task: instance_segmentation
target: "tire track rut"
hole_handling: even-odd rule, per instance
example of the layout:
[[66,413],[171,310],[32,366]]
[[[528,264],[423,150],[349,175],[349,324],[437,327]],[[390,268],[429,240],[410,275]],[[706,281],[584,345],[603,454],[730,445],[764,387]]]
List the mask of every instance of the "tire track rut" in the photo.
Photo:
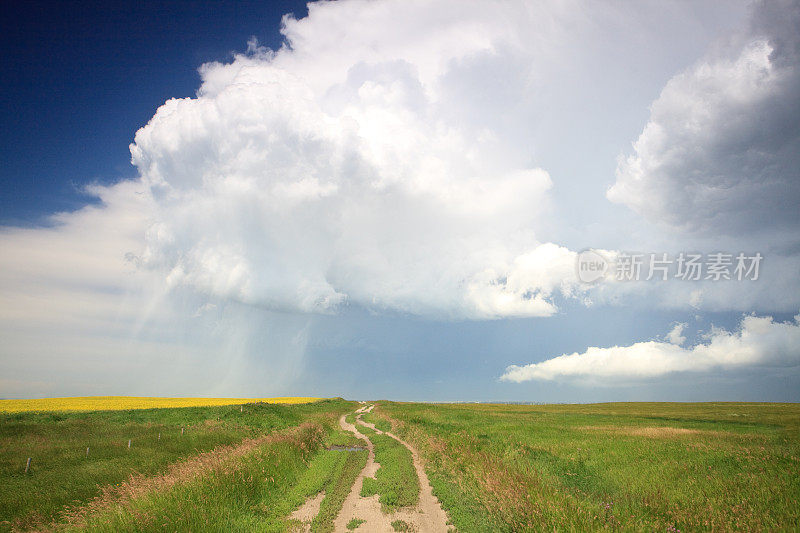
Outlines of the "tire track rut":
[[377,429],[374,425],[361,420],[361,415],[369,412],[375,407],[373,405],[363,406],[356,411],[356,419],[357,423],[370,428],[380,434],[384,434],[396,440],[408,449],[412,453],[413,464],[420,483],[420,496],[416,507],[403,509],[387,514],[382,512],[379,496],[361,497],[361,490],[365,476],[374,478],[380,465],[375,461],[374,446],[370,439],[359,431],[356,426],[347,422],[344,414],[340,419],[340,425],[343,429],[352,433],[361,440],[365,441],[368,452],[367,464],[356,479],[334,523],[334,531],[344,533],[349,531],[346,526],[351,519],[358,518],[365,521],[357,530],[373,532],[395,532],[391,524],[394,520],[402,520],[410,526],[412,531],[423,533],[445,533],[451,530],[448,519],[437,498],[433,495],[431,486],[420,460],[417,450],[394,434]]

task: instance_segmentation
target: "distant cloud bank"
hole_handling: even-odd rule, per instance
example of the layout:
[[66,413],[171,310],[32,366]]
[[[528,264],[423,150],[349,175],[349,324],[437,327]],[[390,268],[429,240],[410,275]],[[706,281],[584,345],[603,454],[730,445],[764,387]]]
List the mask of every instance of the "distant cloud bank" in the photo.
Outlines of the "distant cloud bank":
[[714,329],[706,335],[703,342],[687,349],[680,345],[686,339],[680,336],[683,329],[681,324],[667,334],[666,341],[652,341],[640,342],[627,346],[617,346],[606,348],[590,347],[583,353],[566,354],[540,362],[521,366],[513,365],[507,368],[500,380],[520,383],[533,380],[577,380],[612,385],[620,382],[660,377],[673,373],[741,369],[751,367],[792,367],[800,365],[800,314],[791,322],[775,322],[772,317],[747,316],[742,320],[738,331],[730,332],[723,329]]

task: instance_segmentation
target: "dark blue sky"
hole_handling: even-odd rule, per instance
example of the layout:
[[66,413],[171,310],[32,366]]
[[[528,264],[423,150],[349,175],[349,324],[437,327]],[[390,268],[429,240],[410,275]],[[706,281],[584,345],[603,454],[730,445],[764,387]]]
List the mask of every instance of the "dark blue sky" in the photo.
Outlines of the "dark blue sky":
[[225,1],[125,2],[3,2],[0,11],[2,52],[0,59],[0,225],[38,225],[52,212],[77,209],[89,200],[79,191],[83,185],[96,181],[106,183],[133,176],[128,147],[137,129],[147,123],[159,105],[171,97],[193,96],[199,84],[197,69],[203,62],[230,59],[232,51],[244,51],[248,37],[256,36],[262,44],[274,48],[280,46],[280,17],[291,11],[299,19],[307,13],[304,1]]

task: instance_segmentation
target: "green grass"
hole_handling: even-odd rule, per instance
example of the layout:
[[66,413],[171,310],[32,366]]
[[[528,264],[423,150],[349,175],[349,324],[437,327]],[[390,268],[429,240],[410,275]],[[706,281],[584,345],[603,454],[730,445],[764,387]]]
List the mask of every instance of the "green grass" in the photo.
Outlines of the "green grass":
[[327,446],[356,446],[361,447],[365,446],[365,442],[362,440],[357,438],[353,433],[336,428],[327,436],[326,441]]
[[400,520],[396,520],[390,523],[394,531],[401,532],[406,532],[411,531],[411,527],[407,522]]
[[305,497],[313,496],[323,489],[326,493],[320,507],[319,512],[312,522],[312,533],[328,533],[333,531],[334,520],[341,509],[344,501],[349,493],[356,478],[367,462],[367,451],[348,452],[324,450],[319,457],[320,468],[312,464],[307,474],[313,476],[314,480],[304,491]]
[[369,437],[374,446],[375,459],[380,465],[375,480],[368,477],[364,479],[361,495],[366,497],[375,494],[379,495],[379,501],[384,512],[391,512],[403,507],[415,506],[419,497],[419,482],[413,464],[411,452],[396,440],[388,436],[378,433],[360,424],[357,429]]
[[311,425],[282,431],[288,437],[270,441],[245,456],[227,461],[222,465],[166,490],[151,491],[130,501],[91,514],[78,530],[94,532],[142,532],[160,530],[199,531],[251,531],[256,530],[272,532],[284,531],[286,527],[285,518],[299,494],[296,488],[304,479],[309,470],[307,464],[322,447],[322,433],[319,426]]
[[303,430],[296,438],[268,443],[246,457],[230,462],[221,468],[166,491],[154,491],[123,506],[115,506],[92,516],[88,526],[80,530],[93,532],[138,531],[151,531],[164,528],[185,531],[253,531],[282,532],[288,529],[287,516],[311,497],[322,491],[326,493],[311,528],[314,533],[333,532],[333,522],[356,477],[366,462],[366,452],[341,452],[325,450],[320,433],[314,430]]
[[365,520],[358,518],[354,518],[350,520],[346,526],[348,530],[354,530],[358,528],[359,526],[365,522]]
[[[231,406],[69,413],[21,413],[0,415],[0,504],[0,530],[31,527],[50,522],[66,507],[78,506],[99,495],[102,487],[121,483],[133,472],[149,475],[164,471],[168,465],[182,458],[223,445],[236,443],[247,437],[255,437],[310,421],[326,420],[327,426],[332,426],[335,417],[351,408],[352,403],[337,400],[293,406],[258,404]],[[31,470],[25,475],[24,470],[27,457],[32,457]],[[128,438],[132,444],[128,450]]]
[[[505,405],[471,404],[445,405],[380,403],[375,412],[364,417],[381,429],[389,428],[419,448],[435,492],[456,527],[462,532],[552,530],[800,530],[800,405],[719,403],[691,404]],[[241,413],[238,406],[79,413],[26,413],[0,416],[0,522],[0,530],[48,525],[66,507],[79,507],[104,490],[107,496],[92,503],[93,509],[61,527],[100,532],[172,530],[217,531],[286,531],[288,515],[321,490],[326,493],[311,529],[315,532],[328,532],[367,457],[366,451],[329,450],[329,446],[361,446],[365,443],[338,428],[338,418],[356,406],[351,402],[332,400],[306,405],[247,405]],[[420,493],[410,451],[392,438],[357,425],[373,442],[379,467],[375,480],[365,479],[362,496],[378,494],[384,512],[415,505]],[[176,475],[175,464],[197,465],[188,475]],[[118,487],[134,470],[143,474],[136,480]],[[31,472],[24,474],[25,458],[33,457]]]
[[365,422],[372,423],[378,429],[385,432],[392,432],[392,425],[390,421],[380,416],[373,412],[362,414],[362,418]]
[[433,489],[459,531],[580,530],[611,529],[630,530],[791,530],[800,528],[800,431],[800,405],[721,403],[696,404],[502,405],[440,405],[381,403],[377,410],[398,421],[395,430],[417,446],[425,460]]

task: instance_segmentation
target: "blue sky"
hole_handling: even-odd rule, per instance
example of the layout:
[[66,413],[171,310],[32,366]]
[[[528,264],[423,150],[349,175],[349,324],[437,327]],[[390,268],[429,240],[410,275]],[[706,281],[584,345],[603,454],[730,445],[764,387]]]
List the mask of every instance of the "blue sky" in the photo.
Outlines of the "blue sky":
[[[800,41],[794,34],[800,11],[797,2],[642,3],[624,8],[611,3],[343,1],[322,3],[252,2],[25,4],[3,6],[2,166],[0,184],[0,398],[106,394],[237,396],[310,395],[409,400],[494,400],[555,402],[631,400],[800,400],[800,231],[800,159]],[[757,279],[723,280],[678,280],[677,257],[697,252],[708,265],[713,253],[763,257]],[[669,280],[619,281],[615,271],[628,256],[670,258]],[[588,248],[609,267],[604,278],[588,284],[576,274]]]
[[128,149],[136,130],[147,123],[157,107],[169,98],[193,96],[199,84],[198,65],[209,61],[230,59],[234,51],[241,51],[251,35],[267,46],[278,48],[282,40],[279,31],[281,17],[287,13],[305,16],[305,2],[268,2],[246,1],[233,3],[209,1],[155,2],[35,2],[4,2],[1,34],[3,75],[0,86],[3,95],[0,119],[0,141],[5,147],[0,175],[0,224],[38,224],[52,212],[79,208],[91,199],[81,192],[81,186],[91,182],[110,183],[135,176]]

